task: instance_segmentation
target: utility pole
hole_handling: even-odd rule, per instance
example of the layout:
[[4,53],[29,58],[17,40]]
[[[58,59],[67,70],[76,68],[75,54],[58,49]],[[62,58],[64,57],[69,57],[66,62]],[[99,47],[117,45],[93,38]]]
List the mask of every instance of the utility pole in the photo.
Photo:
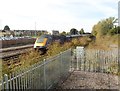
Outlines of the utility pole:
[[36,29],[36,21],[35,23],[35,31]]
[[120,0],[118,3],[118,26],[120,26]]
[[36,35],[36,21],[35,23],[35,37]]

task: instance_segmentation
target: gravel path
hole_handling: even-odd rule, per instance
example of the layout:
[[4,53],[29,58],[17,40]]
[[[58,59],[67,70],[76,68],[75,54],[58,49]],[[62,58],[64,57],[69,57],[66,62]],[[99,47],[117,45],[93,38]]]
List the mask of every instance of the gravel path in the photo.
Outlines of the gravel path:
[[117,80],[119,80],[118,77],[118,76],[108,74],[102,73],[87,72],[81,71],[74,71],[70,76],[65,82],[61,84],[60,82],[57,87],[59,89],[118,89],[120,86],[118,86],[120,81]]

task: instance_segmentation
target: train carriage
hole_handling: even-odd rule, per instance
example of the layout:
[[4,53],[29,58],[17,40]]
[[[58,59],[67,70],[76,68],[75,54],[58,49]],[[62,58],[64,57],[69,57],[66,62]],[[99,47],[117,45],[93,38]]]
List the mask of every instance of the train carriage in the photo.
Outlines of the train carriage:
[[52,36],[50,35],[41,35],[40,37],[36,39],[34,46],[34,48],[35,50],[46,51],[48,46],[52,43]]

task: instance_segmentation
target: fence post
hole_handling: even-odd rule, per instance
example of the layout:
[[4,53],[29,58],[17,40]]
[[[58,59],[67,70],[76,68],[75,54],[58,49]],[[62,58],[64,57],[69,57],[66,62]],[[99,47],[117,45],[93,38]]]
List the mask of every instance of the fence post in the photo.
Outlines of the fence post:
[[72,70],[73,66],[72,60],[73,62],[73,56],[72,49],[70,49],[71,54],[70,52],[71,59],[70,62],[70,72],[74,71]]
[[[78,46],[77,45],[76,50],[77,62],[77,70],[79,70],[79,61],[80,63],[80,67],[81,65],[80,69],[82,69],[83,64],[84,60],[84,47]],[[82,60],[79,60],[80,59]]]
[[46,60],[44,58],[44,89],[47,89],[47,87],[46,84],[47,86],[46,81],[46,69],[45,64],[46,66]]
[[83,56],[82,54],[83,58],[84,66],[84,71],[86,71],[86,54],[84,48],[83,51]]
[[6,74],[3,76],[5,77],[5,81],[6,85],[5,84],[5,88],[7,91],[9,87],[8,82],[8,75]]
[[98,67],[97,68],[97,72],[100,72],[100,56],[99,58],[100,54],[98,49],[97,51],[97,61]]
[[77,56],[77,70],[79,70],[79,67],[78,62],[79,58]]
[[78,47],[76,47],[76,54],[77,62],[77,66],[76,70],[79,70],[79,65],[78,60],[79,62],[79,55],[80,57],[79,53],[80,55],[80,51],[78,51]]
[[62,52],[60,52],[60,79],[61,81],[62,73]]
[[[117,58],[118,62],[118,74],[120,74],[120,49],[118,47],[118,54]],[[120,75],[118,79],[118,84],[119,88],[118,88],[120,91]],[[119,2],[119,10],[120,8],[120,0]],[[120,26],[120,23],[119,24]],[[119,38],[120,40],[120,37]]]

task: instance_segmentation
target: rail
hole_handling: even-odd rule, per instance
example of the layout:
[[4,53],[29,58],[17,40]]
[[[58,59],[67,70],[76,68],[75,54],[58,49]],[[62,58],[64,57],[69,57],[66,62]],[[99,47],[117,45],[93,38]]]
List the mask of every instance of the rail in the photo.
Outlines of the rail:
[[98,50],[84,49],[84,47],[78,47],[73,51],[71,51],[71,49],[64,51],[66,52],[61,52],[61,53],[55,56],[48,59],[45,59],[44,61],[34,65],[31,67],[25,70],[22,70],[18,72],[13,73],[10,75],[6,75],[6,73],[3,77],[3,80],[1,81],[0,88],[5,90],[14,89],[20,89],[24,90],[29,89],[49,89],[51,88],[60,81],[64,79],[69,76],[70,72],[77,70],[89,72],[98,72],[116,74],[119,72],[120,72],[120,61],[118,60],[120,55],[118,53],[119,50],[112,50],[108,51],[102,50]]
[[0,59],[2,59],[6,61],[10,59],[13,59],[24,53],[26,53],[26,52],[31,50],[33,47],[33,45],[23,45],[25,46],[12,47],[8,48],[4,48],[0,49]]
[[28,48],[32,48],[33,46],[33,44],[29,45],[27,45],[15,47],[3,48],[0,49],[0,53],[3,52],[5,52],[17,50]]
[[77,47],[74,51],[74,53],[72,63],[72,68],[75,70],[85,71],[92,72],[97,72],[108,73],[117,74],[120,70],[120,63],[119,58],[120,54],[117,52],[120,52],[120,50],[116,49],[117,50],[113,49],[115,50],[101,50],[85,49],[82,47]]
[[46,59],[42,62],[38,63],[27,69],[18,71],[13,73],[9,75],[5,74],[3,77],[3,80],[1,80],[0,89],[3,90],[11,90],[16,89],[20,90],[20,89],[24,90],[29,89],[48,89],[52,88],[55,84],[61,80],[66,78],[70,73],[69,71],[71,60],[71,49],[68,50],[57,55],[48,59]]

